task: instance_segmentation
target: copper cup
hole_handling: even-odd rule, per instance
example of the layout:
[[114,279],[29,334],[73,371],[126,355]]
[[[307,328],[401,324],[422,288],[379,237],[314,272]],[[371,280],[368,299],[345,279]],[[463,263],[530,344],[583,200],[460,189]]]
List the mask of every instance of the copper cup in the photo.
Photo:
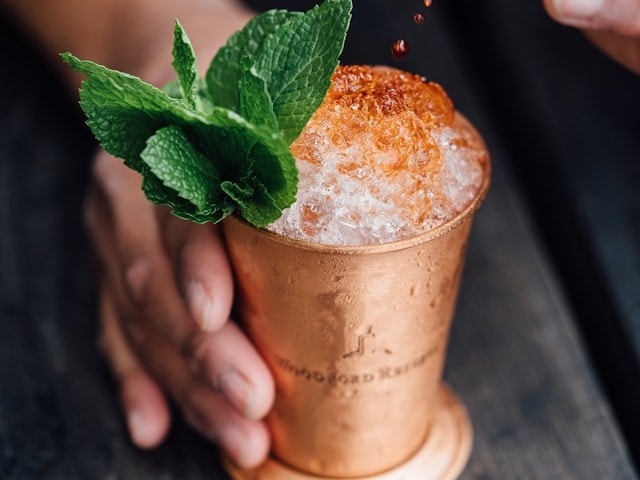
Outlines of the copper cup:
[[487,192],[490,174],[488,161],[484,183],[473,202],[451,221],[415,238],[384,244],[360,246],[328,246],[290,239],[264,230],[257,229],[234,217],[223,222],[227,243],[237,278],[238,312],[244,327],[272,370],[277,386],[276,404],[267,419],[272,437],[272,458],[262,467],[249,473],[228,465],[233,478],[247,480],[339,478],[429,479],[457,478],[469,455],[472,429],[463,407],[441,381],[448,335],[458,290],[472,218]]

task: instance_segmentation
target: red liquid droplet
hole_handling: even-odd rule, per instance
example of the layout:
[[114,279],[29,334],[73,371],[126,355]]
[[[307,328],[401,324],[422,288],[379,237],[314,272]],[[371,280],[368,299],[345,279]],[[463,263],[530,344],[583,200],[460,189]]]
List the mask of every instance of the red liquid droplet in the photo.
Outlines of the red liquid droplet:
[[398,39],[393,43],[392,48],[392,53],[395,58],[400,59],[404,58],[409,52],[409,46],[407,42],[403,39]]
[[424,20],[424,15],[420,13],[415,13],[413,17],[414,23],[419,24],[417,25],[423,24]]
[[427,8],[431,6],[432,4],[432,0],[424,0],[424,4]]

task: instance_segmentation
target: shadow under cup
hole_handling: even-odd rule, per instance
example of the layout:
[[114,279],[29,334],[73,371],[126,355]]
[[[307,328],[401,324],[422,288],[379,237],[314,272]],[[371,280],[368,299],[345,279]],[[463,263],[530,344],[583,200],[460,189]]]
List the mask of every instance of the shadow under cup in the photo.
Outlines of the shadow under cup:
[[[272,438],[272,457],[296,471],[315,477],[353,478],[369,476],[392,469],[411,458],[427,440],[437,411],[445,352],[463,266],[466,246],[474,213],[484,198],[489,185],[490,169],[487,161],[484,182],[473,201],[450,222],[417,237],[385,244],[360,246],[330,246],[295,240],[253,227],[234,217],[224,220],[223,226],[237,281],[237,312],[244,327],[274,374],[276,385],[276,403],[267,420]],[[236,472],[234,478],[270,478],[266,476],[243,477]]]

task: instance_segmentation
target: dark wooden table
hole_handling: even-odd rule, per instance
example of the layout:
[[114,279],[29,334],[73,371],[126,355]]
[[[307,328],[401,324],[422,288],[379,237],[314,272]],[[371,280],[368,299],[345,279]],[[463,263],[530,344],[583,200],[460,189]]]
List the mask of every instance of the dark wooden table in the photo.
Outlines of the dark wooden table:
[[[380,0],[356,0],[355,16],[344,57],[344,63],[391,63],[442,82],[460,109],[480,128],[492,151],[495,172],[492,190],[475,223],[444,376],[463,398],[475,425],[474,449],[463,479],[635,479],[640,447],[640,79],[604,58],[579,33],[548,21],[539,2],[435,1],[422,26],[412,24],[412,14],[423,9],[421,1],[399,3]],[[81,224],[81,207],[93,143],[51,69],[5,16],[0,29],[5,59],[0,78],[0,392],[0,478],[4,480],[59,479],[225,479],[214,448],[176,420],[166,443],[153,452],[138,451],[128,440],[112,383],[95,346],[95,288],[89,251]],[[388,55],[390,44],[398,37],[406,38],[413,50],[401,64]],[[312,2],[290,1],[295,8],[307,8]],[[262,8],[284,4],[261,1]]]

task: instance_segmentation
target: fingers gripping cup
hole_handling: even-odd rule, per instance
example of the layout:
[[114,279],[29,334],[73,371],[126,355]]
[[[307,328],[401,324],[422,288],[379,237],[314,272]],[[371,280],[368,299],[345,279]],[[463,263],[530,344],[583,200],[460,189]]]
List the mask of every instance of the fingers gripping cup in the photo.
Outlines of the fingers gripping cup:
[[472,218],[488,189],[490,168],[484,143],[468,122],[455,111],[441,88],[398,70],[363,67],[339,67],[326,100],[292,148],[301,172],[299,199],[270,230],[257,229],[234,217],[223,223],[238,286],[238,312],[247,331],[273,371],[277,387],[276,405],[267,420],[272,437],[272,457],[258,470],[247,472],[228,466],[235,479],[279,479],[366,478],[395,480],[456,478],[467,461],[471,444],[471,427],[464,409],[441,379],[449,329],[455,305]]

